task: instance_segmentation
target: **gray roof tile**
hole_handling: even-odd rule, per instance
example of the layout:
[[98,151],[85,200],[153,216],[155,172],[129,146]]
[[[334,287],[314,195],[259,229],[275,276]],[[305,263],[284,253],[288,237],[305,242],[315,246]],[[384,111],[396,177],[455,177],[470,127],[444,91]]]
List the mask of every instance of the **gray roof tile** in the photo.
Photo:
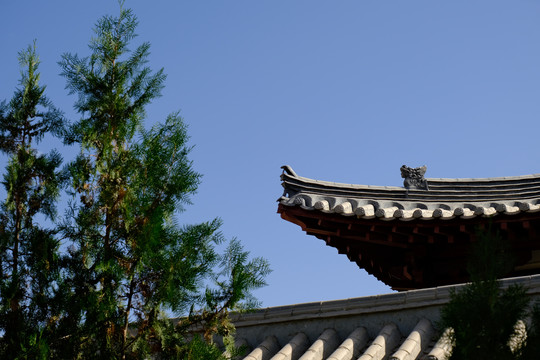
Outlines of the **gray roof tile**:
[[407,221],[418,219],[428,220],[435,219],[449,220],[456,218],[469,219],[481,216],[487,217],[499,214],[514,215],[524,212],[540,212],[540,174],[510,177],[466,179],[427,179],[429,190],[407,189],[402,187],[355,185],[315,180],[299,176],[289,167],[285,166],[282,180],[284,195],[277,200],[284,206],[298,206],[304,209],[338,214],[344,216],[355,216],[368,219],[394,220]]
[[[237,330],[237,337],[252,347],[252,351],[243,359],[248,360],[299,360],[374,360],[378,359],[399,360],[444,360],[452,350],[446,335],[451,329],[437,329],[441,307],[449,301],[449,291],[458,289],[464,285],[454,285],[434,288],[408,291],[368,297],[293,305],[262,309],[254,313],[240,314],[234,320]],[[513,284],[519,284],[528,287],[528,294],[534,299],[540,299],[540,275],[502,280],[502,286],[507,287]],[[517,327],[526,327],[525,323],[519,322]]]

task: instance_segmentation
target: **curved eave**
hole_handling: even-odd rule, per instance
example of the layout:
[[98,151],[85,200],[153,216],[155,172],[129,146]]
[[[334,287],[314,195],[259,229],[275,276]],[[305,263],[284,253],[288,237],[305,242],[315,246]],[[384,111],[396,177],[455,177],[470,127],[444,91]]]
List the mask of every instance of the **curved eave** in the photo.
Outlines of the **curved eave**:
[[516,268],[504,276],[520,276],[540,272],[540,212],[517,216],[501,214],[488,221],[479,216],[467,221],[456,218],[452,220],[433,219],[429,221],[385,221],[381,219],[367,219],[359,217],[345,217],[341,215],[303,209],[299,207],[290,207],[280,204],[277,211],[283,219],[300,226],[305,233],[324,241],[326,245],[336,248],[338,253],[347,255],[348,259],[395,290],[405,290],[444,285],[468,281],[467,262],[470,244],[476,240],[480,230],[493,232],[510,241]]
[[369,219],[394,220],[409,221],[418,219],[425,220],[437,219],[448,220],[456,218],[468,219],[480,216],[491,216],[499,214],[514,215],[540,211],[540,174],[510,177],[471,179],[427,179],[429,190],[407,189],[402,187],[358,185],[337,183],[310,179],[299,176],[288,166],[284,166],[281,178],[285,193],[278,200],[281,205],[288,207],[300,207],[306,210],[315,210],[323,212]]

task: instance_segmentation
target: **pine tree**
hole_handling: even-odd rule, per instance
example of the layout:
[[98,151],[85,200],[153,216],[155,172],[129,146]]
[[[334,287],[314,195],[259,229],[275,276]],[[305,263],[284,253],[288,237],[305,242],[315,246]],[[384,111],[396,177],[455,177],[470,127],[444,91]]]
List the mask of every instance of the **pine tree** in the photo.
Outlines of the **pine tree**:
[[3,182],[7,195],[0,210],[0,328],[3,334],[0,338],[0,358],[40,358],[48,355],[48,339],[52,330],[51,319],[58,315],[51,305],[55,287],[59,281],[58,240],[54,237],[55,231],[38,224],[44,219],[55,220],[55,203],[58,197],[61,178],[58,169],[62,160],[58,152],[54,151],[47,155],[40,154],[34,146],[48,134],[62,136],[63,116],[44,95],[45,87],[39,84],[40,75],[38,71],[39,61],[34,45],[19,53],[19,62],[23,68],[20,86],[9,103],[0,103],[0,151],[10,156]]
[[[75,106],[82,118],[68,130],[66,141],[80,145],[80,154],[69,166],[73,200],[62,228],[63,236],[71,242],[66,260],[68,278],[62,285],[63,305],[66,310],[58,332],[58,352],[66,357],[103,358],[137,358],[158,354],[174,357],[186,356],[194,347],[185,334],[193,324],[202,324],[206,336],[206,347],[211,341],[211,334],[218,332],[225,336],[234,331],[227,318],[228,311],[250,306],[250,291],[264,284],[264,276],[269,272],[267,262],[259,258],[250,260],[237,241],[232,241],[224,255],[217,254],[215,246],[223,242],[218,219],[202,224],[181,226],[177,223],[179,214],[199,185],[201,177],[193,168],[188,156],[190,149],[185,125],[178,113],[171,114],[163,123],[146,130],[143,125],[146,105],[160,95],[165,78],[163,70],[154,72],[146,66],[150,45],[146,42],[131,51],[128,46],[134,38],[137,21],[131,10],[121,9],[119,17],[105,16],[97,23],[88,58],[65,53],[60,64],[70,93],[79,96]],[[165,314],[188,315],[174,327]],[[204,284],[214,280],[215,288],[205,288]]]
[[516,324],[526,318],[529,301],[524,287],[517,285],[513,285],[503,290],[498,279],[512,267],[512,260],[508,255],[507,249],[508,245],[500,236],[489,228],[487,231],[478,231],[478,240],[473,246],[472,254],[469,264],[469,271],[471,278],[471,283],[465,285],[462,290],[451,293],[451,301],[443,308],[441,316],[441,328],[453,328],[449,340],[454,345],[450,360],[480,359],[500,360],[519,359],[522,343],[518,340],[513,347],[509,345],[512,337],[516,336]]

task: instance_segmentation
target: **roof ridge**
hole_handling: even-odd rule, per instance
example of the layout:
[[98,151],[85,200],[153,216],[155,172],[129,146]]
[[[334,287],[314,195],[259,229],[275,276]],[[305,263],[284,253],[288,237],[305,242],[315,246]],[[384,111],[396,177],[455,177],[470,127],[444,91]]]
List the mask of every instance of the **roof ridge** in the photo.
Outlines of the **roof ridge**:
[[[524,180],[538,180],[540,183],[540,173],[512,176],[495,177],[473,178],[426,178],[427,182],[441,183],[439,182],[462,183],[470,182],[474,183],[485,182],[508,182]],[[355,184],[351,183],[335,182],[324,180],[319,180],[298,175],[288,164],[281,167],[283,170],[283,174],[303,181],[314,182],[318,184],[324,184],[342,186],[364,187],[373,188],[403,188],[399,186],[383,186],[377,185]]]

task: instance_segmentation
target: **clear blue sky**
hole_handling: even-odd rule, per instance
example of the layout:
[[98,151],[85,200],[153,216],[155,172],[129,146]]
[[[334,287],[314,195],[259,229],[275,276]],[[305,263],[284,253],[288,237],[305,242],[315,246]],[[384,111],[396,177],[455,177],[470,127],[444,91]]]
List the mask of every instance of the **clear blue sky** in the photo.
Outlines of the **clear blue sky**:
[[[141,22],[135,44],[144,41],[152,42],[150,65],[154,70],[164,67],[168,77],[163,95],[148,108],[147,124],[164,120],[168,113],[179,110],[189,125],[195,169],[205,176],[192,205],[179,218],[188,224],[221,216],[226,237],[238,237],[253,255],[267,257],[274,271],[268,278],[269,285],[255,294],[268,306],[388,293],[388,288],[316,238],[305,235],[298,226],[285,222],[276,213],[276,200],[282,193],[279,177],[281,165],[290,164],[299,175],[322,180],[371,185],[402,185],[399,167],[427,165],[427,177],[487,177],[540,173],[540,2],[532,0],[374,1],[307,1],[127,1],[124,5],[133,9]],[[36,39],[42,62],[41,73],[49,97],[73,120],[79,116],[73,112],[74,97],[68,95],[57,63],[64,52],[89,55],[87,45],[97,18],[105,14],[118,14],[116,1],[31,0],[27,1],[3,1],[0,28],[0,99],[9,99],[20,77],[16,53]],[[66,159],[75,150],[63,149]]]

